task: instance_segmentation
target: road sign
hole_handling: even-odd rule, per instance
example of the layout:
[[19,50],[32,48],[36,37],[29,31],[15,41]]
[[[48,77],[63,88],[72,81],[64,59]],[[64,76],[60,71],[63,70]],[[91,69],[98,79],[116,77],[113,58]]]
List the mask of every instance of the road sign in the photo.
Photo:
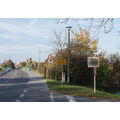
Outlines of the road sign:
[[99,67],[99,57],[88,57],[88,67]]
[[88,67],[93,67],[94,69],[94,94],[96,91],[96,80],[97,72],[96,67],[99,67],[99,57],[88,57]]
[[61,65],[66,65],[66,59],[58,59],[58,64]]
[[53,63],[53,60],[52,59],[48,59],[48,61],[49,63]]
[[51,54],[49,54],[48,57],[49,60],[52,60],[53,59],[53,55]]

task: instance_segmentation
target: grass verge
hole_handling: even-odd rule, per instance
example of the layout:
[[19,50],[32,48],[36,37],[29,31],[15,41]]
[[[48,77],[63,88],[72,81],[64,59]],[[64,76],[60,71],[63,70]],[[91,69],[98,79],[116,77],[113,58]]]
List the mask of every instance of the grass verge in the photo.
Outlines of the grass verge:
[[120,100],[120,96],[118,95],[113,94],[111,93],[100,91],[97,90],[96,93],[94,93],[92,88],[85,87],[76,85],[62,85],[61,81],[54,80],[48,79],[46,79],[46,81],[50,90],[53,90],[59,93],[64,94],[75,96],[80,96],[89,97],[103,99],[119,100]]
[[40,76],[44,78],[44,74],[41,73],[35,70],[33,72],[40,74]]

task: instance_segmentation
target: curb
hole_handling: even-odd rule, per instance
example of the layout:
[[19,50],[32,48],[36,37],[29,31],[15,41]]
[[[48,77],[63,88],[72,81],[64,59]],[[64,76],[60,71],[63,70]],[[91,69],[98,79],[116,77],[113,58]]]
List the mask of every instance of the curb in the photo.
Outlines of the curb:
[[0,73],[0,77],[12,70],[11,68],[10,70],[8,70],[4,72],[1,74]]

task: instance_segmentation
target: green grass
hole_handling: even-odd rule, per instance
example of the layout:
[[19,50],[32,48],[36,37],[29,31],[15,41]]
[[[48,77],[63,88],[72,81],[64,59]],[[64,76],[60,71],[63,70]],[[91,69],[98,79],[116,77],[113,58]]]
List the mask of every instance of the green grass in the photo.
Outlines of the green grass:
[[54,80],[48,79],[46,79],[49,89],[55,91],[59,93],[64,94],[75,96],[79,96],[90,97],[94,98],[107,99],[116,100],[120,100],[120,96],[118,95],[113,94],[111,93],[100,91],[97,90],[96,93],[94,93],[92,88],[85,87],[77,85],[66,85],[68,84],[62,85],[61,81]]
[[36,70],[32,71],[41,75],[40,76],[44,78],[44,74],[39,72]]

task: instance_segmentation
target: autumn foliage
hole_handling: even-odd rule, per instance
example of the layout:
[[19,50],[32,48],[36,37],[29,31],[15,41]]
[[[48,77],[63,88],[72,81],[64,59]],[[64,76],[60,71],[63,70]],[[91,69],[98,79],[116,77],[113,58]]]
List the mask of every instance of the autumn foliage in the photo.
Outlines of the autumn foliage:
[[[85,30],[78,26],[78,29],[76,30],[72,30],[70,46],[70,84],[75,84],[79,85],[86,86],[93,88],[94,82],[93,68],[88,68],[87,62],[87,58],[91,56],[98,56],[100,60],[100,65],[98,69],[97,67],[97,89],[100,90],[110,92],[115,92],[120,91],[120,59],[119,55],[115,54],[114,54],[107,58],[105,56],[107,55],[103,52],[99,53],[100,54],[97,53],[98,49],[98,43],[99,39],[97,38],[92,38],[90,33],[89,30]],[[56,45],[56,48],[58,47],[58,49],[53,50],[55,51],[55,55],[52,64],[48,62],[48,60],[45,61],[46,77],[47,78],[61,80],[61,68],[62,68],[57,62],[58,59],[66,59],[67,61],[68,53],[68,45],[66,41],[66,43],[62,42],[60,37],[57,36],[59,36],[59,32],[55,32],[55,36],[54,37]],[[64,65],[64,71],[66,74],[66,81],[67,79],[67,65]],[[65,48],[59,46],[62,46],[62,44],[67,45],[63,47]],[[59,40],[60,38],[60,42]]]

